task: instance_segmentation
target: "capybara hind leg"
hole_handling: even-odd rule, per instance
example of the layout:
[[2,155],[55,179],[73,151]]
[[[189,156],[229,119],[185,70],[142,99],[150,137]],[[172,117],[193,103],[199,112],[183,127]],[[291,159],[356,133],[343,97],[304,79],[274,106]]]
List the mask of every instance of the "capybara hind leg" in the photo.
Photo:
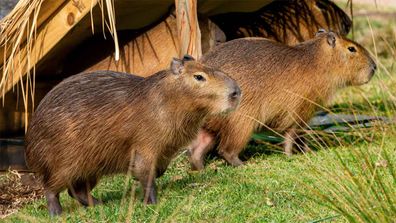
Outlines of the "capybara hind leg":
[[305,153],[309,152],[313,152],[312,151],[307,144],[303,138],[299,137],[295,128],[294,128],[287,130],[284,136],[285,140],[284,141],[284,151],[287,156],[291,156],[292,155],[294,150],[296,150],[301,151]]
[[51,216],[56,216],[61,214],[62,212],[62,210],[59,199],[59,193],[48,190],[46,190],[45,193],[45,195],[47,202],[49,214]]
[[295,146],[298,150],[299,151],[304,152],[302,153],[306,153],[313,152],[313,151],[309,146],[307,143],[306,139],[297,135],[297,137],[295,139]]
[[239,158],[240,152],[244,149],[250,138],[253,131],[253,122],[249,121],[250,122],[244,122],[240,121],[236,122],[229,122],[227,126],[220,130],[219,154],[232,166],[239,166],[244,164]]
[[196,139],[193,141],[188,150],[188,155],[192,170],[202,170],[204,167],[204,159],[206,154],[213,148],[214,142],[214,136],[207,131],[203,129],[201,129],[198,134]]
[[79,180],[73,183],[68,189],[68,193],[71,197],[75,198],[78,202],[85,206],[94,206],[102,203],[91,195],[91,191],[95,186],[97,182],[98,181],[94,178],[91,179],[87,181]]

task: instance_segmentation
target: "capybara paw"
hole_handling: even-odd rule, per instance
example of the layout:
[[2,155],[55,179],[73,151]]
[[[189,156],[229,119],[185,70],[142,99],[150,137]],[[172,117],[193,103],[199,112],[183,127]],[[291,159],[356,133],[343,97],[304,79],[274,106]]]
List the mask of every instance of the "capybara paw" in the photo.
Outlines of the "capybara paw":
[[145,190],[145,195],[143,203],[146,204],[156,204],[157,202],[156,190],[153,188],[149,188]]
[[94,197],[92,197],[92,201],[88,201],[85,206],[93,206],[102,205],[103,203],[101,200],[97,199]]
[[304,145],[303,150],[304,153],[312,153],[313,151],[308,145]]
[[286,156],[291,157],[293,154],[293,152],[288,150],[285,150],[284,153]]
[[91,195],[88,195],[92,197],[91,198],[90,200],[85,193],[75,193],[73,194],[69,188],[68,191],[69,196],[70,196],[75,199],[82,205],[86,207],[90,206],[94,206],[103,204],[103,202],[102,201],[97,199]]
[[49,211],[49,215],[52,217],[59,216],[62,212],[62,210],[60,206],[58,205],[49,205],[48,209]]
[[205,168],[204,167],[203,163],[191,163],[191,170],[194,171],[201,171]]
[[150,198],[144,199],[144,204],[147,205],[153,205],[157,203],[157,199],[155,198],[156,197],[152,198],[148,197]]
[[200,171],[204,169],[204,163],[203,159],[195,159],[194,157],[190,156],[189,157],[189,161],[191,165],[191,170],[196,171]]
[[229,157],[224,157],[229,164],[235,167],[242,166],[244,163],[237,157],[239,156],[227,156]]
[[229,162],[232,166],[236,167],[241,166],[245,165],[244,164],[237,156],[236,158],[232,159],[233,160]]

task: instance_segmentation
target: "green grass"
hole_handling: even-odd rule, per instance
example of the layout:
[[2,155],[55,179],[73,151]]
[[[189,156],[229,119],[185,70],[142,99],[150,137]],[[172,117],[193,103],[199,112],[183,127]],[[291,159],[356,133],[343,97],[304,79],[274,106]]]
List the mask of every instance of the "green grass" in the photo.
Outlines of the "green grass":
[[[298,155],[288,158],[281,154],[274,153],[270,155],[256,154],[251,156],[245,166],[237,169],[226,165],[222,160],[210,160],[208,168],[200,173],[189,172],[189,165],[184,155],[178,157],[164,176],[157,181],[159,193],[159,203],[154,206],[143,206],[141,202],[142,194],[138,184],[132,180],[126,182],[126,176],[122,175],[104,178],[95,190],[94,195],[104,200],[104,205],[86,209],[81,207],[64,192],[61,196],[61,200],[65,213],[57,220],[61,221],[76,222],[80,221],[109,222],[129,220],[135,222],[160,222],[165,221],[190,222],[305,222],[337,216],[336,212],[329,208],[318,205],[319,199],[315,200],[314,191],[309,186],[320,186],[325,187],[326,181],[320,184],[312,168],[318,165],[330,172],[342,172],[342,168],[337,161],[336,154],[340,154],[345,161],[357,168],[359,164],[354,162],[350,155],[351,150],[369,151],[374,154],[381,151],[386,151],[392,155],[391,160],[396,161],[394,150],[396,143],[396,137],[387,136],[384,145],[381,145],[381,140],[373,143],[361,143],[356,146],[349,146],[320,150],[316,154]],[[17,214],[7,219],[14,222],[37,221],[49,221],[44,199],[26,207]],[[339,216],[332,219],[338,222],[346,221]],[[125,198],[123,193],[127,187]],[[374,160],[380,159],[374,156]]]
[[[184,154],[174,160],[164,176],[157,180],[159,204],[152,206],[142,206],[142,192],[138,184],[124,175],[103,178],[94,192],[95,196],[106,202],[102,205],[92,208],[83,208],[64,193],[60,194],[64,212],[59,218],[49,219],[44,198],[26,206],[16,214],[9,217],[4,221],[17,222],[47,222],[51,220],[73,222],[215,222],[383,222],[396,217],[395,205],[396,189],[396,131],[392,126],[380,126],[370,129],[357,129],[352,133],[341,134],[334,136],[326,136],[333,142],[325,145],[317,142],[322,138],[315,137],[311,142],[318,151],[312,154],[300,154],[289,158],[277,151],[275,146],[251,143],[242,157],[247,159],[246,165],[236,169],[227,165],[222,160],[210,158],[206,169],[199,173],[189,171],[189,165]],[[395,30],[396,22],[388,18],[367,19],[363,17],[355,17],[355,39],[367,47],[378,59],[379,71],[370,83],[365,86],[345,89],[338,93],[329,107],[333,112],[378,115],[386,116],[393,119],[395,115],[396,90],[395,69],[396,35]],[[370,20],[373,36],[369,25]]]

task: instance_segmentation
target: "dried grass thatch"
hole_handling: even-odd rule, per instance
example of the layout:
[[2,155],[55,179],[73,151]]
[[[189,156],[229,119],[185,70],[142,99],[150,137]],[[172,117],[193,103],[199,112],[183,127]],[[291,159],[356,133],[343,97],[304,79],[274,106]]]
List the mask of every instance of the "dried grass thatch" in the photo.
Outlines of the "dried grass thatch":
[[[32,52],[30,50],[35,39],[38,17],[43,1],[44,0],[36,0],[32,1],[26,0],[18,2],[14,9],[0,22],[0,47],[1,45],[0,53],[2,54],[3,58],[1,70],[2,70],[2,74],[0,82],[0,88],[1,94],[4,98],[7,86],[10,82],[14,82],[15,75],[13,75],[16,69],[16,66],[20,66],[21,60],[22,60],[20,52],[23,44],[26,46],[25,50],[27,55],[31,55]],[[29,90],[31,90],[30,95],[34,95],[34,88],[30,73],[30,70],[27,70],[28,75],[25,83],[24,84],[21,77],[22,73],[16,74],[19,78],[21,87],[23,100],[25,108],[27,108]],[[31,63],[29,56],[27,58],[27,63]],[[19,54],[19,58],[15,56]]]
[[[20,0],[12,11],[4,18],[0,22],[0,97],[2,97],[4,102],[4,96],[7,91],[14,88],[17,83],[21,89],[23,104],[26,111],[28,107],[29,99],[34,103],[35,65],[43,54],[41,46],[36,46],[44,43],[37,41],[38,32],[44,28],[40,26],[45,26],[45,22],[62,4],[73,4],[76,8],[80,7],[78,1],[60,0],[55,1],[45,0]],[[107,28],[114,39],[116,52],[115,57],[117,61],[119,57],[119,50],[115,19],[114,0],[90,0],[91,21],[92,23],[92,10],[97,4],[100,8],[102,13],[102,23],[103,31]],[[25,118],[27,124],[28,113],[26,113]],[[22,78],[26,73],[26,79]]]

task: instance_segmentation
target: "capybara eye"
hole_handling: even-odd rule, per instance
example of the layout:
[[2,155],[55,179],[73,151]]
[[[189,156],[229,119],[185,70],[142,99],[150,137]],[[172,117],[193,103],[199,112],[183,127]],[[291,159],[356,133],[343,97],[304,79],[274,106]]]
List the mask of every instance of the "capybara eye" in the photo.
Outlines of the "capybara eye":
[[352,46],[351,46],[347,48],[349,49],[348,50],[351,52],[356,52],[356,48]]
[[198,81],[205,81],[206,79],[201,75],[194,75],[194,78]]

